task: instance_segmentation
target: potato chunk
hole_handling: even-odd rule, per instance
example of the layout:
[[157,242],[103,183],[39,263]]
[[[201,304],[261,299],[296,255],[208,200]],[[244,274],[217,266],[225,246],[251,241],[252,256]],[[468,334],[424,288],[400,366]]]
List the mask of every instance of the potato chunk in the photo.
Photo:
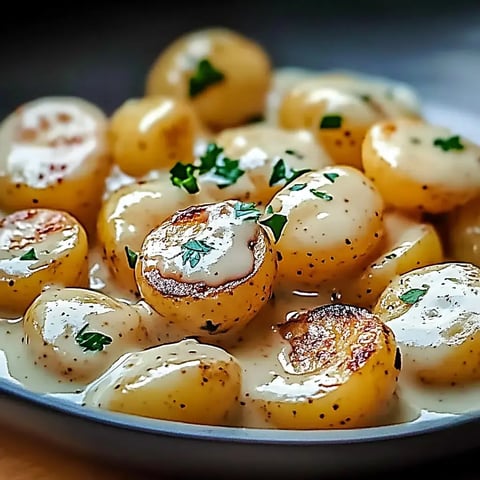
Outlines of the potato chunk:
[[66,212],[46,209],[31,209],[17,211],[0,220],[0,316],[18,317],[22,315],[33,300],[45,287],[54,285],[88,287],[88,245],[85,230],[79,222]]
[[272,380],[257,386],[248,396],[253,405],[263,411],[266,421],[279,428],[300,429],[351,428],[374,425],[376,420],[384,414],[395,392],[401,361],[393,333],[377,316],[362,308],[340,304],[324,306],[292,313],[285,322],[278,326],[278,332],[287,343],[278,356],[284,371],[272,371]]
[[380,297],[374,311],[394,332],[403,355],[405,372],[425,383],[440,384],[451,384],[462,383],[480,379],[480,313],[479,309],[480,289],[480,269],[468,263],[447,262],[436,265],[425,266],[395,277]]
[[187,339],[176,343],[166,344],[139,352],[126,354],[95,382],[88,387],[85,398],[85,404],[114,411],[147,417],[193,423],[215,425],[225,424],[237,408],[241,384],[241,369],[235,358],[219,347],[200,343],[193,339]]
[[147,303],[189,335],[204,337],[224,334],[231,330],[237,331],[247,324],[266,303],[270,298],[276,273],[276,258],[266,233],[255,221],[260,214],[254,205],[231,200],[222,202],[192,206],[176,213],[148,234],[143,243],[135,273],[139,291]]
[[111,163],[107,135],[107,120],[105,114],[97,107],[84,99],[73,97],[42,97],[24,104],[4,120],[0,126],[0,207],[10,212],[16,210],[39,207],[65,210],[78,219],[89,232],[94,230],[96,216]]

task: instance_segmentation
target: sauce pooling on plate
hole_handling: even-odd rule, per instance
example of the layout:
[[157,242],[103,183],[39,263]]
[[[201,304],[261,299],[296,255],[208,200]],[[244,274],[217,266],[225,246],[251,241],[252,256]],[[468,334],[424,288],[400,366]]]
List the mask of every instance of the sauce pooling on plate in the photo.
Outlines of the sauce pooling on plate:
[[[455,415],[475,410],[480,387],[480,357],[473,344],[479,333],[477,302],[480,268],[463,257],[462,245],[451,246],[445,233],[460,215],[465,229],[480,227],[470,208],[480,197],[480,147],[462,132],[448,129],[448,116],[429,117],[412,88],[396,81],[351,72],[272,68],[267,52],[255,42],[227,29],[206,29],[183,36],[164,50],[149,73],[145,98],[127,100],[110,118],[85,100],[63,97],[41,98],[21,106],[22,118],[35,118],[39,134],[17,138],[15,112],[1,124],[0,181],[12,186],[8,200],[0,196],[0,317],[0,375],[29,389],[95,408],[185,422],[258,428],[317,429],[351,428],[428,420],[439,415]],[[43,136],[50,138],[49,153],[56,163],[76,158],[75,188],[65,193],[62,186],[70,177],[42,170],[47,191],[25,196],[25,186],[11,179],[21,147],[29,166],[38,160],[29,155]],[[86,130],[97,146],[92,156],[82,154],[83,142],[65,142],[66,118],[50,112],[75,112],[75,129]]]

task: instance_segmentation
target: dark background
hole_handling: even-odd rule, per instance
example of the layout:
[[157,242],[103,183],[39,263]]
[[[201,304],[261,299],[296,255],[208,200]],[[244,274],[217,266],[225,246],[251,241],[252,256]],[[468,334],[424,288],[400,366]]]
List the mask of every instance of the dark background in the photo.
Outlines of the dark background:
[[186,2],[181,0],[172,2],[62,3],[8,3],[9,9],[3,7],[0,34],[0,117],[4,116],[21,103],[45,95],[77,95],[92,101],[109,113],[127,98],[142,95],[147,71],[160,51],[178,35],[193,29],[217,25],[231,27],[257,40],[269,51],[275,65],[294,65],[321,68],[347,68],[388,76],[413,83],[423,97],[471,110],[480,111],[480,1],[420,1],[328,0],[255,1],[233,1],[215,2],[204,0]]

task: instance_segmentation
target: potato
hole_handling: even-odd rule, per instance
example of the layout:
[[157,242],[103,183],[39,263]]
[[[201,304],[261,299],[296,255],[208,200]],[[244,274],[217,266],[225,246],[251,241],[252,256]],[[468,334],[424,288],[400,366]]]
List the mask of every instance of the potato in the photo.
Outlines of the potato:
[[237,408],[241,384],[241,369],[235,358],[219,347],[200,343],[193,339],[187,339],[176,343],[162,345],[139,352],[126,354],[86,390],[85,401],[87,405],[119,412],[154,418],[201,424],[216,425],[225,424]]
[[[137,182],[123,186],[114,192],[105,200],[99,213],[97,222],[98,242],[103,252],[103,259],[111,271],[116,281],[120,287],[133,293],[137,291],[132,264],[133,259],[140,250],[143,240],[148,233],[176,211],[194,203],[205,201],[207,198],[203,192],[195,195],[190,195],[183,190],[173,185],[167,176],[161,179],[144,182]],[[128,250],[131,254],[129,259]]]
[[259,44],[236,32],[225,28],[208,28],[187,33],[170,43],[155,60],[148,73],[146,83],[146,95],[169,95],[190,100],[202,123],[215,130],[244,124],[252,118],[263,115],[271,77],[271,62],[266,52]]
[[64,381],[87,383],[95,379],[124,353],[142,349],[149,345],[148,333],[142,324],[139,312],[129,305],[96,291],[77,288],[50,288],[37,297],[26,311],[23,324],[26,343],[35,360],[35,364],[47,369]]
[[350,278],[341,290],[340,298],[343,303],[350,303],[370,309],[373,309],[379,297],[394,276],[402,274],[419,267],[442,262],[444,258],[443,248],[441,238],[432,224],[423,221],[415,220],[396,211],[389,211],[384,214],[385,235],[380,254],[354,279]]
[[15,212],[0,220],[0,316],[21,317],[34,299],[45,287],[55,285],[87,287],[89,282],[88,275],[88,244],[85,230],[79,222],[66,212],[47,209],[29,209]]
[[374,123],[387,118],[402,116],[418,118],[420,114],[415,93],[412,89],[403,84],[373,77],[337,72],[330,72],[325,74],[307,78],[294,84],[292,88],[285,93],[279,105],[278,120],[280,126],[289,129],[307,128],[313,132],[318,141],[337,164],[349,165],[362,169],[362,143],[368,129]]
[[445,230],[447,239],[448,249],[449,256],[454,260],[462,262],[470,262],[480,267],[480,197],[477,197],[466,204],[457,208],[447,215],[445,224],[446,226]]
[[[280,188],[285,184],[287,179],[297,172],[308,169],[318,169],[331,164],[331,160],[316,142],[312,134],[308,130],[288,131],[268,125],[255,124],[250,126],[232,128],[223,130],[216,138],[216,144],[224,149],[224,155],[232,159],[239,159],[239,166],[251,180],[254,190],[250,192],[246,189],[239,199],[257,203],[257,205],[265,205]],[[279,161],[286,167],[286,174],[278,177],[277,181],[272,176],[274,169],[279,167]],[[226,188],[222,192],[224,201],[230,193],[231,188]]]
[[238,331],[246,325],[268,301],[271,295],[276,273],[276,258],[266,233],[255,221],[260,214],[254,205],[231,200],[210,204],[194,205],[176,213],[147,235],[144,241],[136,267],[135,276],[140,293],[145,301],[187,335],[193,335],[203,338],[225,334],[232,331]]
[[80,98],[55,96],[39,98],[26,103],[9,115],[0,126],[0,207],[10,212],[21,209],[36,208],[60,209],[69,212],[82,223],[89,233],[94,230],[96,216],[111,162],[107,136],[107,120],[105,114],[93,104]]
[[363,144],[362,156],[365,173],[377,186],[388,205],[405,210],[426,212],[433,214],[445,213],[456,207],[464,204],[480,193],[480,170],[478,160],[480,156],[480,147],[468,140],[455,134],[448,128],[417,120],[403,118],[375,123],[369,131]]
[[480,269],[472,264],[452,262],[446,262],[439,264],[422,267],[395,277],[380,297],[374,311],[393,331],[403,355],[405,373],[425,383],[432,384],[455,384],[469,382],[480,379],[480,314],[478,309],[480,294]]
[[395,392],[401,364],[401,359],[392,331],[376,316],[365,309],[349,305],[335,304],[292,313],[286,321],[278,326],[278,333],[284,338],[284,346],[279,353],[281,369],[272,371],[270,381],[258,385],[249,395],[252,405],[262,411],[266,421],[275,427],[289,429],[337,429],[371,426],[384,414]]
[[187,102],[177,98],[159,95],[145,98],[133,98],[126,101],[114,111],[110,121],[109,133],[111,138],[113,159],[123,172],[134,177],[140,177],[152,170],[161,169],[169,169],[174,166],[177,161],[189,162],[193,160],[194,144],[194,139],[196,132],[196,121],[194,109]]
[[259,223],[264,225],[274,241],[279,260],[277,282],[280,288],[293,289],[316,289],[327,281],[344,277],[351,274],[366,265],[370,257],[379,246],[383,235],[383,200],[373,184],[359,170],[349,166],[333,166],[303,174],[281,190],[273,197]]

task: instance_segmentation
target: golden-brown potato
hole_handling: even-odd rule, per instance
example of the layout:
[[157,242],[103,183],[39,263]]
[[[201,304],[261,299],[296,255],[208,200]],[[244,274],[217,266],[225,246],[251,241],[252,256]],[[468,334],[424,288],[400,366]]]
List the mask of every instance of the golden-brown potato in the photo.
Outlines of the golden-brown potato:
[[162,94],[190,100],[202,122],[215,130],[247,123],[251,118],[263,115],[271,77],[271,62],[265,50],[257,43],[234,31],[223,28],[208,28],[185,34],[168,45],[160,54],[151,67],[146,80],[146,96]]
[[170,169],[177,161],[188,162],[193,161],[194,141],[196,130],[196,122],[194,110],[188,103],[178,98],[158,95],[150,97],[130,99],[126,101],[114,111],[110,121],[109,133],[111,140],[113,161],[127,174],[136,177],[145,175],[152,170],[161,169]]
[[50,288],[37,297],[26,311],[23,324],[26,344],[33,354],[36,364],[49,370],[61,379],[73,382],[86,383],[96,378],[124,353],[143,349],[149,345],[148,333],[142,324],[139,312],[129,305],[96,291],[76,288]]
[[383,200],[373,184],[359,170],[349,166],[332,166],[306,173],[300,176],[277,193],[268,205],[260,221],[271,235],[278,253],[278,282],[282,288],[292,289],[299,288],[317,288],[329,280],[336,279],[350,275],[364,266],[380,244],[383,233]]
[[85,230],[79,222],[66,212],[46,209],[31,209],[17,211],[0,220],[0,316],[21,317],[29,305],[41,292],[45,287],[55,285],[87,287],[89,282],[88,275],[88,245]]
[[280,366],[272,371],[270,381],[260,384],[249,393],[249,401],[262,411],[267,423],[279,428],[294,429],[310,429],[349,428],[372,426],[387,409],[396,389],[398,374],[401,368],[401,360],[392,331],[376,316],[365,309],[347,305],[335,304],[292,313],[285,323],[278,325],[278,333],[284,338],[284,346],[278,355]]
[[454,385],[480,379],[480,316],[478,307],[480,295],[480,268],[468,263],[447,262],[419,268],[395,277],[379,298],[374,311],[393,330],[404,359],[403,371],[425,383]]
[[97,106],[83,99],[74,97],[42,97],[24,104],[8,116],[0,126],[0,207],[10,212],[21,209],[36,208],[48,208],[65,210],[77,218],[85,227],[89,233],[94,230],[96,214],[101,200],[105,182],[111,163],[107,135],[108,122],[106,116]]
[[454,134],[450,129],[418,120],[404,118],[380,122],[371,127],[363,144],[362,157],[365,173],[375,183],[388,205],[405,210],[420,211],[435,214],[447,212],[458,206],[465,204],[480,193],[480,170],[479,166],[480,146],[464,138]]
[[207,338],[211,335],[220,335],[243,328],[267,302],[271,295],[276,272],[276,258],[266,233],[255,221],[261,213],[253,205],[236,201],[226,201],[211,204],[195,205],[175,213],[157,228],[151,231],[144,240],[135,272],[138,288],[145,301],[187,334]]
[[139,352],[126,354],[96,381],[87,388],[85,404],[114,411],[147,417],[193,423],[215,425],[225,424],[238,407],[238,400],[241,384],[241,369],[235,358],[219,347],[200,343],[193,339],[187,339],[176,343],[166,344]]

